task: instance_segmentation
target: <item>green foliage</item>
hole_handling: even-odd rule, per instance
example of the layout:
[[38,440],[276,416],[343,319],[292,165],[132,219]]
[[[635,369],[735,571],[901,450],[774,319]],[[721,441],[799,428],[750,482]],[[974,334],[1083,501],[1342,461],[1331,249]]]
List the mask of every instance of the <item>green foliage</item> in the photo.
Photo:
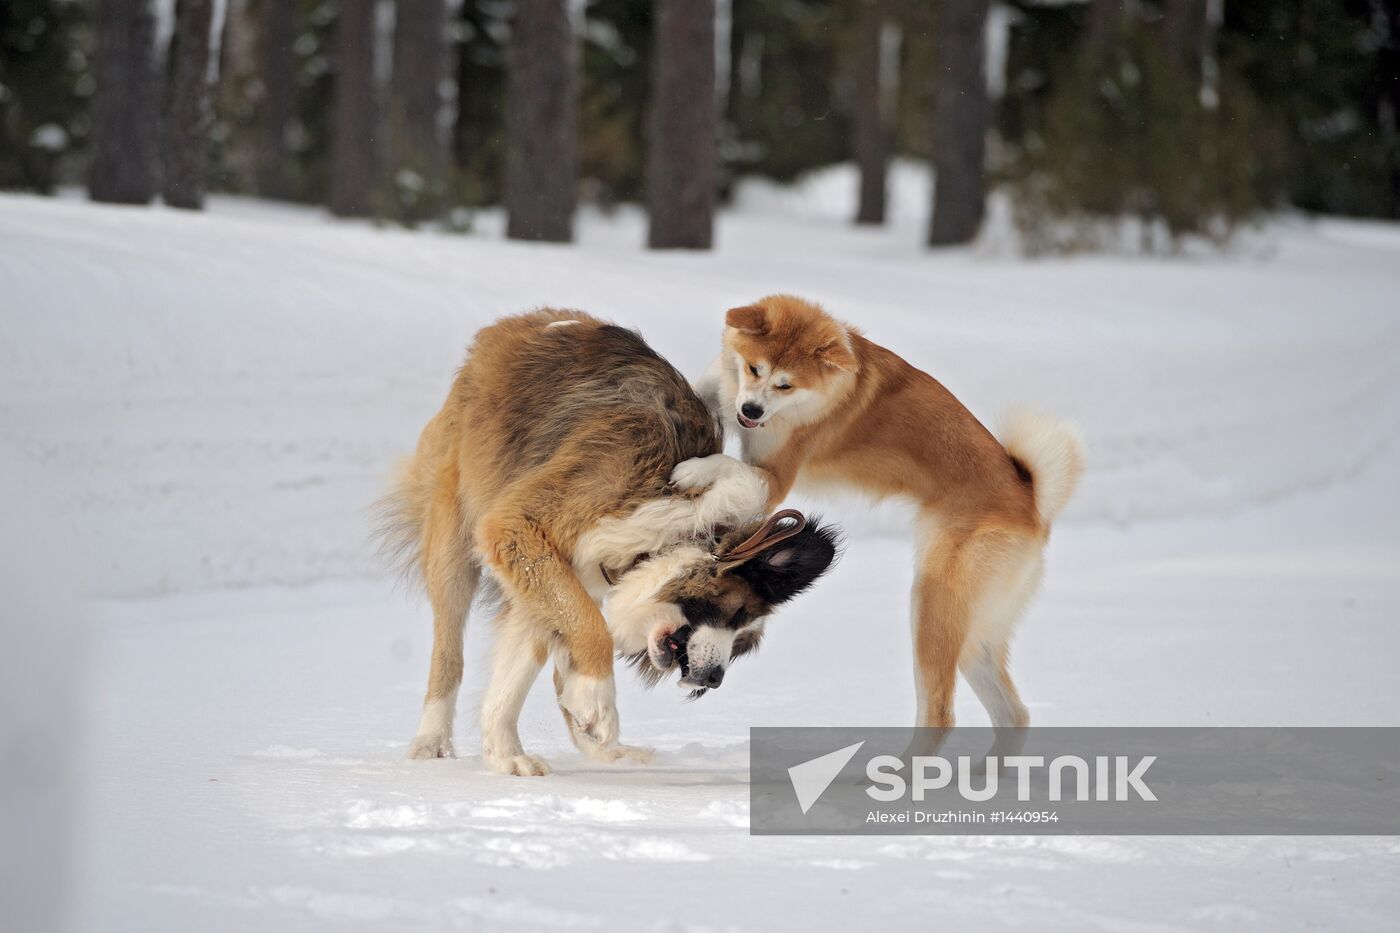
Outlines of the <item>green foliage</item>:
[[[221,75],[215,103],[210,170],[211,188],[238,193],[256,192],[256,151],[263,86],[256,70],[244,74],[238,69],[259,66],[256,31],[261,2],[289,2],[295,4],[295,36],[292,47],[295,79],[295,111],[287,132],[293,200],[305,203],[322,203],[327,189],[331,114],[333,106],[334,80],[331,67],[337,14],[336,0],[252,0],[244,22],[228,24],[221,45]],[[243,52],[251,57],[245,62],[233,61],[231,45],[236,40],[229,30],[249,29],[242,42],[254,41]]]
[[427,221],[442,217],[447,203],[445,182],[432,180],[430,172],[424,167],[405,165],[384,180],[374,194],[373,207],[376,217],[394,222],[411,229]]
[[329,187],[329,171],[331,120],[334,109],[334,77],[332,65],[339,5],[333,0],[299,0],[302,27],[294,44],[297,96],[296,116],[291,129],[291,145],[295,158],[301,199],[311,203],[323,203]]
[[1400,139],[1395,125],[1400,105],[1400,15],[1394,4],[1360,0],[1277,0],[1268,4],[1226,3],[1223,53],[1255,91],[1286,136],[1286,182],[1291,202],[1304,209],[1357,215],[1400,217]]
[[[1035,249],[1084,247],[1126,215],[1160,234],[1151,247],[1170,247],[1191,234],[1221,238],[1258,211],[1286,202],[1308,210],[1400,218],[1400,8],[1381,0],[1273,0],[1267,3],[1226,2],[1217,41],[1216,106],[1203,105],[1197,69],[1164,53],[1160,32],[1165,0],[1134,0],[1135,23],[1100,55],[1085,54],[1086,3],[1004,0],[1014,11],[1004,96],[997,103],[988,170],[1017,194],[1021,221]],[[849,157],[850,55],[855,0],[734,0],[720,124],[722,179],[752,173],[783,180]],[[94,88],[92,0],[0,0],[0,187],[42,191],[80,180],[88,134],[88,100]],[[261,63],[246,52],[265,2],[295,6],[296,114],[289,129],[291,197],[319,204],[327,188],[334,81],[331,59],[339,0],[250,0],[245,22],[224,33],[222,74],[212,141],[211,181],[217,190],[255,191]],[[652,74],[651,0],[591,0],[584,7],[579,76],[579,172],[582,200],[604,204],[639,199],[644,189],[647,108]],[[411,224],[439,213],[440,203],[475,207],[500,201],[504,152],[506,59],[515,0],[465,0],[457,9],[453,40],[458,116],[452,138],[452,167],[441,187],[422,182],[428,171],[394,171],[375,197],[381,214]],[[930,154],[937,2],[885,0],[903,35],[894,132],[897,152],[917,158]]]
[[455,170],[449,180],[450,199],[459,204],[477,206],[499,202],[501,195],[504,152],[506,65],[512,7],[510,0],[476,0],[463,3],[455,40],[458,114],[454,129],[452,147]]
[[1164,49],[1158,30],[1136,22],[1100,51],[1082,47],[1060,66],[1062,79],[1045,97],[1042,111],[1031,121],[1009,172],[1018,223],[1030,253],[1095,247],[1118,232],[1123,218],[1135,219],[1142,249],[1177,248],[1186,236],[1204,236],[1223,243],[1237,226],[1276,204],[1282,193],[1276,136],[1249,87],[1226,66],[1215,80],[1204,81],[1199,70]]
[[582,86],[580,96],[579,174],[587,189],[581,192],[585,199],[608,205],[620,201],[641,199],[644,189],[647,110],[652,74],[652,0],[597,0],[587,8],[582,45]]
[[793,179],[805,171],[849,156],[849,124],[836,98],[842,28],[847,24],[843,3],[832,0],[749,0],[733,3],[733,17],[727,137],[721,156],[733,174],[755,173],[786,181]]
[[84,150],[89,130],[88,101],[96,85],[91,73],[93,44],[89,12],[85,4],[55,0],[3,0],[0,4],[0,188],[15,188],[50,193],[57,184],[74,179],[75,164]]
[[935,49],[937,22],[937,4],[916,2],[891,3],[889,7],[900,30],[900,56],[894,131],[895,151],[910,157],[928,159],[932,157],[933,119],[937,72]]

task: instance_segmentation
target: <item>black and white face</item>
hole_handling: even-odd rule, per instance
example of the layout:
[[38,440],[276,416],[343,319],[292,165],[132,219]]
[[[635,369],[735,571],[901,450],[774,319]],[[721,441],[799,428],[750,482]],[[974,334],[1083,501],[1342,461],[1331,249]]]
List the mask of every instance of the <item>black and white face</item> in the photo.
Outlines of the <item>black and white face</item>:
[[[672,670],[679,670],[682,687],[690,690],[692,699],[720,686],[731,663],[758,647],[767,617],[780,605],[799,594],[829,569],[836,557],[838,539],[835,530],[812,521],[792,537],[734,566],[724,566],[709,555],[702,561],[687,564],[659,591],[658,602],[667,607],[661,617],[674,620],[650,631],[646,653],[636,659],[645,676],[657,679]],[[715,555],[722,555],[727,547],[748,535],[737,531],[716,548]]]
[[673,662],[680,670],[682,687],[702,692],[720,687],[730,664],[758,647],[764,631],[765,618],[750,619],[743,606],[727,616],[720,603],[701,600],[684,600],[680,607],[687,623],[666,639],[666,645],[673,653]]

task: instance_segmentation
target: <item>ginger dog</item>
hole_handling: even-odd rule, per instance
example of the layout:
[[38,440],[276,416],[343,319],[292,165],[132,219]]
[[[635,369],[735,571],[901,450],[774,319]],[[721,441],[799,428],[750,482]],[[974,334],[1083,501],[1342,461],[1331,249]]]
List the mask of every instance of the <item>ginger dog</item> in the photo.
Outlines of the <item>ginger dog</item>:
[[962,671],[997,728],[1023,729],[1030,720],[1007,667],[1009,641],[1041,578],[1044,548],[1054,518],[1068,502],[1083,469],[1084,449],[1077,429],[1064,421],[1025,411],[1008,418],[998,440],[939,382],[808,301],[779,294],[727,312],[722,354],[697,389],[727,425],[739,425],[744,459],[767,473],[769,505],[780,502],[796,483],[809,487],[838,486],[879,498],[902,497],[916,503],[919,534],[913,602],[913,633],[919,726],[952,727],[956,673]]

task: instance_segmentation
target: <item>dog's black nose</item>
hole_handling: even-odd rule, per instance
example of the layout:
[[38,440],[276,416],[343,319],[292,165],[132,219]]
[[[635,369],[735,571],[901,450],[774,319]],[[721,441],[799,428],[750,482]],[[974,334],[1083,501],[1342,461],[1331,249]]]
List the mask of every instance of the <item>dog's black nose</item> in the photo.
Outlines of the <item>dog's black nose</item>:
[[719,667],[715,667],[706,673],[703,679],[703,685],[707,688],[713,689],[719,687],[723,681],[725,672],[723,668]]
[[761,406],[751,403],[746,403],[741,406],[741,412],[747,419],[755,421],[763,417],[764,410]]

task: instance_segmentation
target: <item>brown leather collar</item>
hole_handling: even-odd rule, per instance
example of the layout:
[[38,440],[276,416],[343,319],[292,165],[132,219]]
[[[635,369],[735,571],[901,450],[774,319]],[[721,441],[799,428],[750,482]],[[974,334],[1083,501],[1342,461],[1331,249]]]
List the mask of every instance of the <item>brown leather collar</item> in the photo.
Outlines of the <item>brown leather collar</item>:
[[[783,509],[769,517],[757,531],[747,539],[719,557],[723,565],[728,566],[736,565],[750,559],[801,532],[807,524],[806,518],[800,511],[793,509]],[[779,528],[782,523],[789,520],[793,522],[789,527]]]
[[604,564],[600,563],[598,567],[600,573],[609,587],[616,586],[617,579],[634,569],[641,563],[652,556],[648,553],[639,555],[616,577],[610,572]]

